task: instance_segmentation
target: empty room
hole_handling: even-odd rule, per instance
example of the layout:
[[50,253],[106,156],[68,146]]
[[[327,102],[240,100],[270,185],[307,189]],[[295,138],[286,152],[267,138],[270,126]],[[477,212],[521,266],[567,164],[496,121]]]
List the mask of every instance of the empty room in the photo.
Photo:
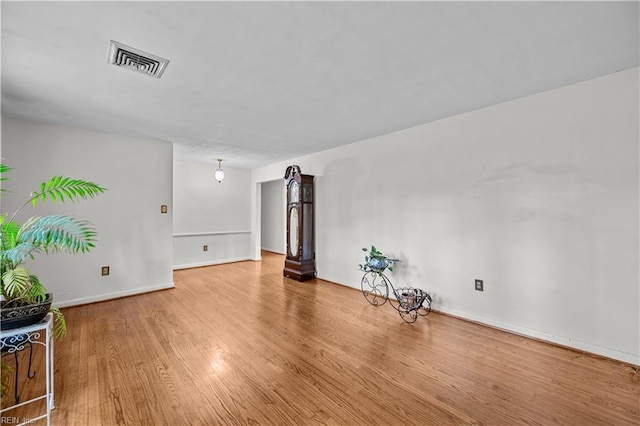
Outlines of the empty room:
[[2,424],[105,425],[640,425],[640,3],[636,1],[536,2],[246,1],[1,1],[0,268]]

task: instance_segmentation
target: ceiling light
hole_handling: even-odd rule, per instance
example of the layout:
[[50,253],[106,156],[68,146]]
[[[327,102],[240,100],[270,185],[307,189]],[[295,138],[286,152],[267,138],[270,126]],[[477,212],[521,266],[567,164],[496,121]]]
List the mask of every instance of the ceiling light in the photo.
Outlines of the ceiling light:
[[223,179],[224,180],[225,175],[224,172],[221,167],[221,163],[222,159],[217,159],[218,163],[218,169],[216,170],[214,175],[216,180],[220,183]]

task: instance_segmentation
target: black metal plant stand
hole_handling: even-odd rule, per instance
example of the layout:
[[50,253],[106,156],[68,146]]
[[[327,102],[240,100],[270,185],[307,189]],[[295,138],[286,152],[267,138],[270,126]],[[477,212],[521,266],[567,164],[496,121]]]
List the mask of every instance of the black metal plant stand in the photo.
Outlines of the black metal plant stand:
[[[387,266],[386,263],[379,268],[366,264],[363,268],[365,272],[361,281],[361,288],[364,296],[369,303],[375,306],[380,306],[389,301],[392,307],[397,310],[401,318],[406,322],[411,323],[415,322],[418,316],[427,316],[431,311],[432,297],[425,291],[419,288],[407,287],[395,288],[389,278],[383,273]],[[389,288],[391,288],[393,298],[389,298]],[[396,259],[390,259],[396,261]]]

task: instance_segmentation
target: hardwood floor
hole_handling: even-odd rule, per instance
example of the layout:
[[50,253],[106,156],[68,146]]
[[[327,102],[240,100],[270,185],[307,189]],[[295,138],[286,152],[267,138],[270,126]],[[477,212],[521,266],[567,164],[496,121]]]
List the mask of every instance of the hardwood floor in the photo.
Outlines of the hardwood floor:
[[[628,365],[587,355],[435,313],[411,325],[403,322],[389,306],[373,307],[355,290],[319,280],[301,283],[282,278],[283,256],[263,252],[263,262],[243,262],[174,272],[175,289],[65,309],[70,331],[68,337],[55,343],[55,404],[51,422],[56,425],[422,425],[476,424],[499,425],[532,424],[599,425],[640,425],[640,379]],[[21,386],[24,399],[34,386],[42,386],[42,373]],[[11,416],[29,417],[30,412],[17,412]]]

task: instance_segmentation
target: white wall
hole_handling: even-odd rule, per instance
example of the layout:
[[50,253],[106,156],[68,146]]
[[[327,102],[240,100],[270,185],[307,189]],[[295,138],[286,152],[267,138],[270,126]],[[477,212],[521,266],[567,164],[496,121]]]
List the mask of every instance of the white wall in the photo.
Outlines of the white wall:
[[285,209],[285,201],[284,180],[282,178],[274,181],[262,183],[261,200],[261,248],[275,253],[285,254],[286,248],[285,240],[286,238]]
[[[76,203],[56,204],[48,202],[34,209],[27,207],[19,217],[22,221],[31,215],[70,214],[89,220],[95,224],[99,234],[97,245],[90,253],[73,255],[59,254],[38,257],[26,264],[54,294],[54,305],[69,306],[165,288],[173,287],[171,263],[172,249],[172,214],[160,214],[160,205],[172,205],[172,147],[170,143],[116,135],[36,122],[2,117],[2,150],[3,162],[15,168],[4,187],[14,192],[2,197],[2,212],[12,212],[27,199],[31,191],[39,189],[39,184],[56,174],[93,181],[107,188],[107,192],[94,199]],[[101,276],[101,266],[110,266],[110,276]]]
[[[220,183],[215,180],[214,175],[217,164],[185,161],[174,161],[173,219],[174,245],[173,268],[177,269],[251,259],[250,244],[250,171],[245,169],[231,168],[221,165],[225,172],[225,179]],[[208,245],[208,251],[203,251],[203,245]]]
[[[434,294],[436,309],[488,324],[640,365],[639,180],[639,72],[636,68],[386,135],[252,171],[252,201],[259,206],[256,183],[280,178],[289,164],[298,164],[304,173],[316,175],[316,248],[318,277],[359,288],[361,275],[357,268],[363,257],[360,248],[374,244],[384,252],[402,259],[390,278],[399,286],[420,286]],[[255,257],[260,247],[259,210],[252,209],[252,247]],[[485,279],[485,292],[474,291],[474,278]]]

